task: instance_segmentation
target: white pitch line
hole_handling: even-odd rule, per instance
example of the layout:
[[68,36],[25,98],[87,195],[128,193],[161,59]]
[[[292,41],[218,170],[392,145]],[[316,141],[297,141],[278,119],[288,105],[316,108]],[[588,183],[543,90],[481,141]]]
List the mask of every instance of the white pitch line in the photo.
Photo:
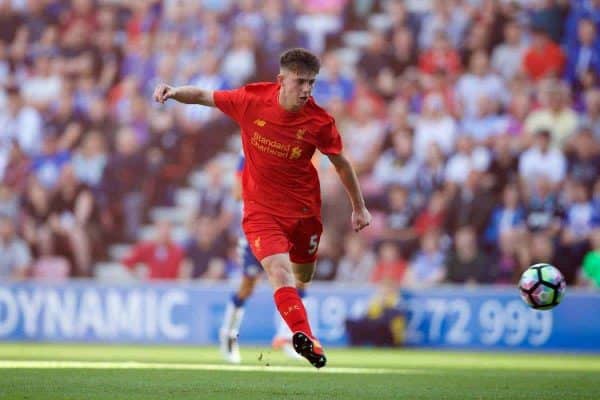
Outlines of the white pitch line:
[[340,374],[409,374],[422,373],[422,371],[409,369],[365,368],[341,367],[327,367],[317,370],[309,366],[302,367],[298,366],[270,366],[203,364],[165,363],[131,362],[126,361],[120,362],[88,361],[68,361],[0,360],[0,369],[153,369],[176,370],[197,370],[220,371],[269,372],[325,373]]

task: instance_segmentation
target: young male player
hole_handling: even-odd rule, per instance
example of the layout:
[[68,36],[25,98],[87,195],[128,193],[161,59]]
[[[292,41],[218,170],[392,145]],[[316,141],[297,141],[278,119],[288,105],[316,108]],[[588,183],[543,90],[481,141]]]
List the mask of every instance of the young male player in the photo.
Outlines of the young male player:
[[295,350],[317,368],[325,366],[326,358],[322,347],[311,331],[306,311],[296,288],[296,281],[307,283],[312,279],[322,227],[320,215],[321,202],[319,180],[311,159],[316,149],[327,156],[334,165],[339,176],[348,193],[353,209],[351,219],[353,227],[357,232],[371,223],[371,216],[365,205],[355,172],[342,151],[342,142],[333,118],[313,101],[311,93],[320,65],[318,57],[304,49],[296,48],[285,51],[280,58],[280,72],[275,83],[254,83],[234,90],[212,91],[190,86],[174,87],[160,83],[154,91],[154,99],[162,103],[171,98],[182,103],[215,106],[236,121],[241,128],[242,141],[246,162],[242,177],[244,209],[243,228],[253,253],[261,263],[274,290],[274,300],[278,310],[294,334],[293,343]]

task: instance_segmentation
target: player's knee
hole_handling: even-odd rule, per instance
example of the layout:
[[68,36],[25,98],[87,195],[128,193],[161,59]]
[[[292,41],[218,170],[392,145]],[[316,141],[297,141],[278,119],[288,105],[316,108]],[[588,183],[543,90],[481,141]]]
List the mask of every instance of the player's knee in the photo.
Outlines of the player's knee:
[[265,263],[265,269],[268,275],[271,282],[276,286],[293,286],[295,282],[294,275],[288,262],[280,259],[275,259]]

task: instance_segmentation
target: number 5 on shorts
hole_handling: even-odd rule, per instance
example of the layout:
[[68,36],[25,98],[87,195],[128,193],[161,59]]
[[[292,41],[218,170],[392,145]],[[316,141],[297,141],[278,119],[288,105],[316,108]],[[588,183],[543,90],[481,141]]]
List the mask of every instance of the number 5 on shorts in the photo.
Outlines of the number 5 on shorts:
[[317,251],[319,243],[319,235],[315,234],[310,237],[309,244],[308,254],[313,254]]

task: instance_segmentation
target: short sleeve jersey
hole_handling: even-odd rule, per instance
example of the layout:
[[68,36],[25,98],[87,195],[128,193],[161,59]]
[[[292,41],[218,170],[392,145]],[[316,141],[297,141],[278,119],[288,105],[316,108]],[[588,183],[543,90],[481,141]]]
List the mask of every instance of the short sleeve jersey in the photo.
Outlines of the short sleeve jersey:
[[214,102],[219,109],[238,123],[241,129],[243,149],[245,157],[245,164],[242,174],[243,197],[245,212],[258,211],[286,217],[307,217],[320,215],[321,200],[318,176],[311,159],[316,149],[327,155],[341,154],[342,142],[334,120],[328,113],[317,105],[312,97],[307,102],[298,112],[291,112],[282,108],[278,101],[279,85],[274,83],[253,83],[237,89],[214,92]]

